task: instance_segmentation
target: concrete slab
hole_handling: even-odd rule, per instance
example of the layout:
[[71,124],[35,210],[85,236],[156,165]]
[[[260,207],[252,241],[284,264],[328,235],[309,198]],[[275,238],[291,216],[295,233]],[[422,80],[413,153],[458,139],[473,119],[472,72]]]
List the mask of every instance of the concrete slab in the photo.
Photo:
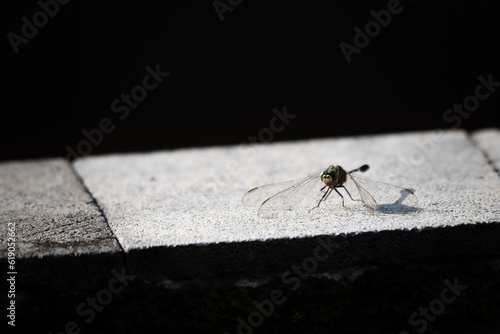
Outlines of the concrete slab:
[[500,129],[484,129],[486,130],[477,131],[472,134],[472,138],[478,146],[485,154],[495,167],[497,171],[500,170]]
[[[139,274],[181,279],[285,269],[298,258],[308,256],[317,244],[319,236],[326,236],[338,244],[337,257],[325,263],[328,268],[380,261],[384,263],[427,260],[438,257],[457,257],[470,254],[483,255],[500,254],[498,243],[500,214],[500,180],[483,155],[463,131],[443,131],[332,139],[322,139],[249,146],[190,149],[140,154],[116,155],[83,158],[74,162],[75,169],[102,208],[113,231],[128,254],[132,271]],[[419,201],[415,210],[374,212],[363,206],[360,201],[351,201],[346,197],[346,207],[342,209],[340,198],[332,195],[320,208],[309,213],[309,207],[277,210],[270,219],[257,216],[257,207],[244,206],[240,200],[247,190],[259,185],[299,178],[331,164],[338,164],[349,170],[366,163],[372,167],[363,176],[413,189]]]
[[121,260],[120,247],[95,203],[73,171],[71,166],[63,158],[21,162],[9,162],[0,164],[0,219],[2,227],[0,231],[1,260],[6,262],[7,252],[8,228],[15,224],[16,268],[20,279],[60,289],[66,287],[74,289],[80,286],[91,285],[94,278],[102,271],[110,270]]

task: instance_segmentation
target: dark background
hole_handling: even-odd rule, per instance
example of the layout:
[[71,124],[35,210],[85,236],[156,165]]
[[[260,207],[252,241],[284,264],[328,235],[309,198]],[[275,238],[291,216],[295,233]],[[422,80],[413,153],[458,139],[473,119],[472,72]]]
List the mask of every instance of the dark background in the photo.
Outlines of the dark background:
[[[110,118],[116,127],[112,133],[104,135],[101,143],[92,148],[92,154],[139,151],[240,143],[269,125],[274,107],[298,115],[282,132],[275,134],[275,140],[284,140],[448,128],[457,124],[443,120],[444,111],[474,93],[480,75],[500,81],[498,39],[499,28],[498,15],[493,2],[479,3],[472,1],[401,1],[402,13],[392,16],[391,22],[348,64],[339,46],[342,41],[353,44],[355,26],[362,28],[373,19],[369,11],[386,9],[388,1],[339,1],[331,2],[243,1],[225,14],[222,22],[210,1],[140,2],[105,1],[87,2],[74,0],[59,7],[59,12],[26,44],[21,44],[16,55],[7,37],[9,31],[21,35],[23,15],[32,23],[34,14],[42,9],[36,1],[8,2],[2,14],[4,25],[3,39],[1,160],[22,159],[66,155],[66,145],[74,147],[85,138],[81,131],[96,129],[103,118]],[[157,65],[170,75],[121,121],[111,110],[111,102],[141,83],[148,65],[153,68]],[[466,119],[461,119],[461,128],[471,130],[498,125],[499,95],[498,90]]]

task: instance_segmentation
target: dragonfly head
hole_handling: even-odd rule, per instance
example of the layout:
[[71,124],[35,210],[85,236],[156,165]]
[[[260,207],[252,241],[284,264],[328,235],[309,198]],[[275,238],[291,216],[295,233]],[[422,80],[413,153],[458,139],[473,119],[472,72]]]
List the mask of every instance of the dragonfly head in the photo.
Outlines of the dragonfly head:
[[337,183],[339,178],[339,166],[335,166],[331,165],[326,170],[321,173],[320,178],[323,183],[327,186],[329,186],[333,183]]

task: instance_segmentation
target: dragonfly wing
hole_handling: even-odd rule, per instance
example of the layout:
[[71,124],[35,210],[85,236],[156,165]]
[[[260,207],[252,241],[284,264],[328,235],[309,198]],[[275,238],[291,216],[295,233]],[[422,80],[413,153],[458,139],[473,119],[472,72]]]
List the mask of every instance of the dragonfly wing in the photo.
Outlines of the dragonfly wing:
[[376,210],[378,205],[376,201],[370,193],[370,192],[366,190],[363,186],[360,185],[356,178],[352,177],[352,175],[349,175],[348,181],[350,179],[355,186],[364,204],[369,208],[373,210]]
[[[255,205],[260,205],[259,212],[263,210],[271,210],[275,208],[292,208],[296,206],[306,206],[322,197],[322,193],[320,190],[324,184],[320,181],[320,174],[323,169],[308,176],[298,180],[272,184],[258,187],[252,189],[244,196],[242,200],[244,204]],[[314,196],[314,192],[318,192],[316,196]]]
[[265,185],[254,188],[250,190],[246,193],[242,199],[242,201],[245,205],[260,206],[265,200],[274,195],[284,190],[293,186],[297,182],[293,181],[286,181],[288,182],[283,182]]
[[418,202],[417,198],[411,190],[399,186],[377,181],[357,175],[349,174],[350,178],[355,184],[360,194],[362,200],[365,205],[372,209],[376,209],[380,205],[393,205],[416,206]]

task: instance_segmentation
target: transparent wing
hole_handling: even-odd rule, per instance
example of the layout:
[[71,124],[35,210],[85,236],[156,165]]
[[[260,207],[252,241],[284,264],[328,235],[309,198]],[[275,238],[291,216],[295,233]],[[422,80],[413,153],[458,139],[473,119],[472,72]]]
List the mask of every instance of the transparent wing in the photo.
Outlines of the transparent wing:
[[364,204],[372,210],[376,210],[381,208],[398,207],[415,207],[418,203],[418,199],[411,190],[399,186],[377,181],[357,175],[349,174],[347,185],[349,185],[349,178],[354,183]]
[[320,179],[320,175],[324,168],[299,180],[270,184],[254,188],[246,193],[242,200],[244,204],[259,206],[259,215],[264,212],[279,208],[281,209],[286,208],[307,207],[309,209],[316,205],[323,195],[321,189],[325,185]]

